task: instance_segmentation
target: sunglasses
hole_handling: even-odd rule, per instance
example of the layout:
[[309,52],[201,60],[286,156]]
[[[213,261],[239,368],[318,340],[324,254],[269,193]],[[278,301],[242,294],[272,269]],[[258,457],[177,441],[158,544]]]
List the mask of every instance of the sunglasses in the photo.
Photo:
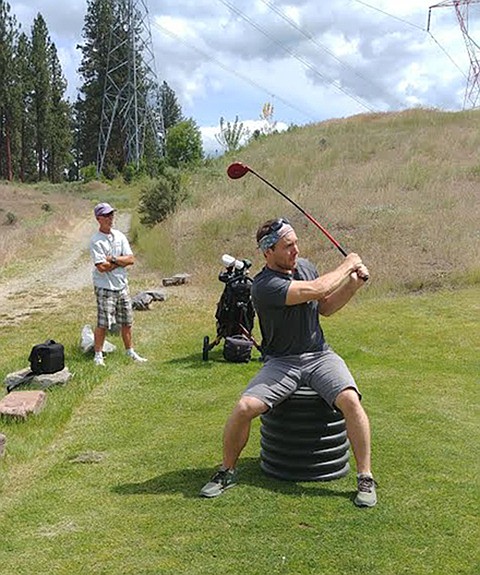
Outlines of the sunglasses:
[[281,227],[285,224],[289,225],[291,223],[285,218],[279,218],[272,222],[268,228],[266,235],[267,235],[271,233],[279,231]]
[[114,212],[111,212],[107,214],[101,214],[100,217],[102,217],[109,218],[114,216]]

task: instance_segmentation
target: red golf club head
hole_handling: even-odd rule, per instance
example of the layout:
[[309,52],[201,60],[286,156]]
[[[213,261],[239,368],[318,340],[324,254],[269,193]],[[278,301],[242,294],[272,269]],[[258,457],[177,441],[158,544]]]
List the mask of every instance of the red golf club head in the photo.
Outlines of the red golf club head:
[[241,178],[250,171],[250,168],[244,164],[240,162],[234,162],[228,166],[227,171],[227,175],[232,179],[237,179]]

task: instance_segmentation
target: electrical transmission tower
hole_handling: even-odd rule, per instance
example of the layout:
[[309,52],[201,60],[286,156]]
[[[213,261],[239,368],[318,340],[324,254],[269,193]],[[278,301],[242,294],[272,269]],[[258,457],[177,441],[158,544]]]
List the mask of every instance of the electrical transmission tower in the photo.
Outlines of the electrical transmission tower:
[[164,131],[161,96],[156,74],[155,63],[146,0],[111,0],[114,18],[111,31],[104,91],[103,96],[97,157],[97,173],[102,172],[114,129],[118,128],[121,133],[125,163],[131,163],[138,167],[144,154],[147,133],[158,155],[163,153]]
[[455,7],[456,14],[463,36],[470,60],[470,65],[466,89],[464,99],[464,109],[468,100],[473,108],[477,107],[477,103],[480,95],[480,48],[476,41],[471,37],[469,29],[469,9],[472,4],[479,4],[480,0],[447,0],[439,3],[430,7],[428,17],[427,32],[430,28],[431,9],[441,7]]

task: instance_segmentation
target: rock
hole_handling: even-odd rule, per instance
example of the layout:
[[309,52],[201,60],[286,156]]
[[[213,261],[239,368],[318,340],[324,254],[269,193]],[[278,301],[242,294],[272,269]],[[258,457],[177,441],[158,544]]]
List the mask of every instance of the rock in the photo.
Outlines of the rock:
[[146,290],[146,294],[150,295],[153,299],[155,301],[165,301],[167,298],[166,293],[160,290]]
[[132,297],[132,306],[134,310],[149,310],[151,304],[153,300],[152,296],[146,292],[142,292]]
[[33,375],[29,368],[24,369],[7,375],[4,381],[4,384],[8,392],[21,385],[28,385],[37,389],[45,389],[53,385],[64,384],[68,382],[73,376],[73,375],[66,366],[63,370],[50,374]]
[[15,391],[8,394],[0,401],[0,415],[5,416],[26,419],[30,413],[36,414],[43,408],[46,401],[46,393],[41,390],[33,390],[31,391]]
[[188,274],[184,273],[182,274],[177,274],[169,278],[163,278],[162,281],[163,286],[171,286],[182,285],[188,282],[191,276]]
[[19,371],[15,372],[9,374],[5,377],[4,384],[8,392],[18,386],[31,381],[34,375],[30,375],[31,373],[30,368],[26,368]]
[[31,383],[34,387],[42,389],[46,389],[54,385],[66,384],[73,376],[73,375],[66,366],[63,370],[50,374],[42,374],[34,376]]

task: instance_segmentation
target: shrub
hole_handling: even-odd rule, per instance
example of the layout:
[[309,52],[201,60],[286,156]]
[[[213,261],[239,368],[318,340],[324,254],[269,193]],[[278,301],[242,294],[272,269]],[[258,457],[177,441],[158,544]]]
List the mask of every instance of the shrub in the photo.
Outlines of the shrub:
[[5,220],[7,225],[11,225],[15,224],[18,220],[17,216],[12,212],[10,212],[10,211],[6,213],[6,220]]
[[81,179],[86,183],[93,181],[98,179],[97,174],[97,169],[96,165],[92,163],[80,169]]
[[143,189],[140,196],[138,211],[140,215],[140,222],[144,225],[151,227],[164,220],[175,211],[177,207],[186,197],[180,184],[180,178],[178,172],[171,170],[166,170],[164,174],[155,179],[150,181]]

